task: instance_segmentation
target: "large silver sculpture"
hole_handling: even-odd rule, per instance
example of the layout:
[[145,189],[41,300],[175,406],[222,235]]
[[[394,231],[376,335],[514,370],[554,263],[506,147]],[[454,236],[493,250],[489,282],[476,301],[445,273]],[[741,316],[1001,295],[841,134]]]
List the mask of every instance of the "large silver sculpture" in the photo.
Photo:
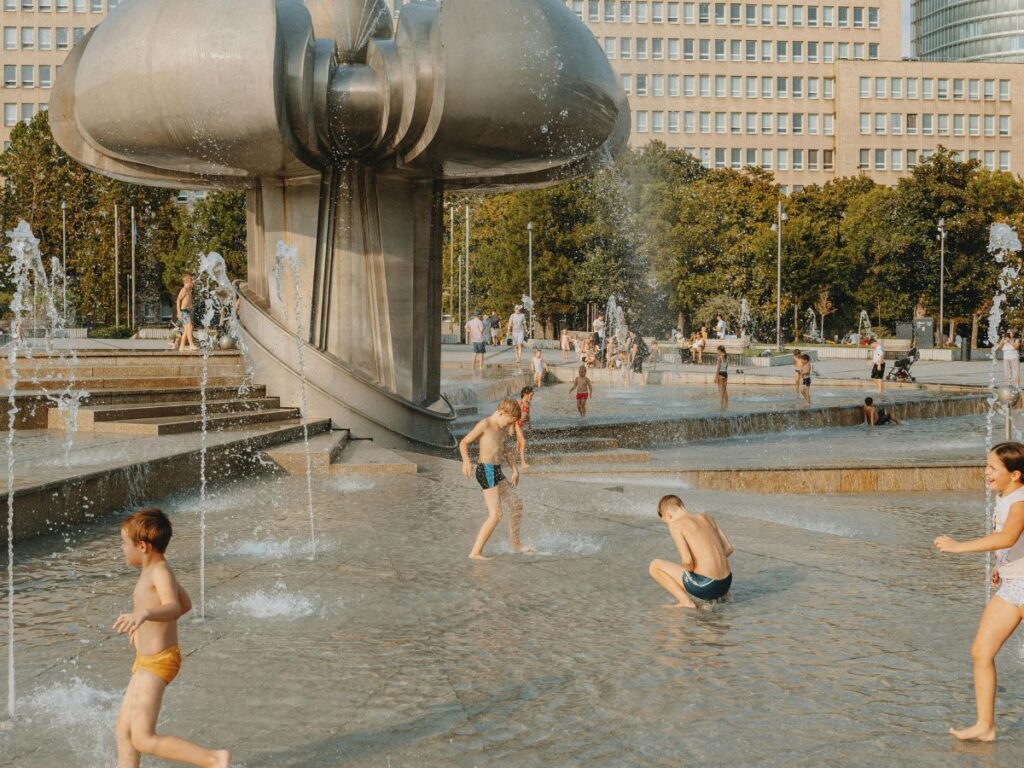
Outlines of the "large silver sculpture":
[[[277,392],[295,391],[298,367],[291,308],[298,299],[304,309],[311,410],[378,437],[448,446],[450,410],[440,397],[440,339],[442,196],[445,189],[542,185],[583,173],[608,161],[628,137],[629,113],[624,93],[592,35],[559,0],[448,0],[405,4],[396,23],[382,0],[133,0],[122,4],[74,48],[58,77],[49,112],[54,137],[71,156],[97,171],[126,181],[179,188],[240,188],[248,193],[248,281],[243,290],[242,316],[262,379]],[[302,295],[278,298],[270,283],[279,239],[298,247],[302,260]]]

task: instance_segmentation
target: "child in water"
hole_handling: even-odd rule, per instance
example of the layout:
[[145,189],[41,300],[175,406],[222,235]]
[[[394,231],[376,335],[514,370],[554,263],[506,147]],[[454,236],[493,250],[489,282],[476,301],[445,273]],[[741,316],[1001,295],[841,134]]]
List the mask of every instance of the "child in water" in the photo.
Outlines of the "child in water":
[[673,607],[696,608],[691,596],[706,601],[718,600],[725,596],[731,587],[732,579],[728,558],[734,552],[728,537],[709,515],[690,513],[678,496],[666,495],[659,500],[658,515],[665,522],[682,563],[659,559],[650,562],[649,572],[653,579],[678,601]]
[[577,377],[575,378],[569,393],[576,392],[576,403],[578,412],[581,417],[585,417],[587,404],[592,392],[592,383],[587,374],[587,370],[585,366],[580,366]]
[[988,456],[985,474],[986,484],[997,496],[993,522],[994,533],[962,543],[944,535],[938,536],[933,543],[941,553],[969,553],[994,552],[996,562],[991,574],[991,584],[999,589],[984,610],[971,650],[973,665],[977,719],[974,725],[961,729],[950,728],[950,734],[961,740],[994,741],[996,737],[994,714],[996,687],[995,656],[1024,618],[1024,475],[1024,443],[1004,442],[993,447]]

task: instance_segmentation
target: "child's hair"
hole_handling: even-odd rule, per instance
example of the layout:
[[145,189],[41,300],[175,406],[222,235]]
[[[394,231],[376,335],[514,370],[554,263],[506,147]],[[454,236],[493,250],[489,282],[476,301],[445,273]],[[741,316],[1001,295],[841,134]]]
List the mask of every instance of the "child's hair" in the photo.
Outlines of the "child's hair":
[[793,352],[793,356],[796,357],[800,356],[801,354],[800,350],[798,349],[794,349]]
[[800,359],[805,362],[810,362],[810,358],[808,354],[800,354]]
[[525,396],[534,392],[534,388],[531,386],[526,386],[521,389],[520,398],[525,397]]
[[497,413],[504,413],[509,415],[518,421],[522,416],[521,407],[517,401],[512,399],[503,399],[500,403],[497,409]]
[[161,510],[154,508],[145,508],[135,512],[122,522],[121,528],[128,536],[131,541],[137,543],[148,543],[159,553],[165,552],[172,535],[172,528],[170,520]]
[[539,356],[541,355],[541,351],[539,348],[534,351],[534,356]]
[[1009,472],[1019,472],[1024,480],[1024,444],[1017,442],[1004,442],[994,446],[991,450],[999,459]]
[[585,378],[587,370],[585,365],[581,365],[579,369],[579,376],[584,376]]
[[717,351],[721,353],[725,353],[726,351],[726,347],[725,349],[724,345],[720,345],[717,347]]
[[873,404],[873,398],[869,396],[870,397],[866,397],[864,401],[866,406],[872,406]]
[[658,517],[663,519],[665,511],[669,508],[677,508],[682,509],[684,506],[680,498],[675,495],[665,495],[659,500],[658,507]]

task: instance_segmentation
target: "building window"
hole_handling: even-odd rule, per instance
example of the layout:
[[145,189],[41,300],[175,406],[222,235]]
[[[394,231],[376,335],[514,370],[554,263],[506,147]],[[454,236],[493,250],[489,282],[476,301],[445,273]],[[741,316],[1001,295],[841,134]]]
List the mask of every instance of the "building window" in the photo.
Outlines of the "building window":
[[800,149],[793,149],[793,162],[792,166],[795,171],[803,170],[804,162],[804,150]]
[[[588,0],[588,21],[595,22],[600,21],[600,4],[599,0]],[[605,4],[609,7],[614,8],[613,4],[609,2],[610,3]]]
[[683,41],[683,59],[690,61],[694,60],[694,43],[693,39],[688,38]]
[[973,114],[968,116],[968,132],[970,136],[980,136],[980,119],[979,115]]
[[742,131],[742,113],[738,112],[731,112],[729,116],[729,129],[731,134],[740,134]]
[[833,99],[834,89],[834,78],[823,78],[823,98],[827,100]]
[[886,170],[886,149],[876,149],[874,152],[875,157],[874,162],[874,170]]
[[1010,171],[1010,151],[1001,150],[999,153],[999,170],[1004,171]]
[[788,26],[788,6],[784,5],[776,5],[776,15],[775,22],[777,26]]
[[834,43],[826,42],[822,44],[823,54],[822,59],[823,63],[834,63]]
[[17,29],[14,27],[4,27],[4,48],[7,50],[17,50]]
[[761,98],[768,99],[772,98],[772,77],[761,77]]
[[877,43],[868,43],[868,60],[878,60],[879,56],[879,47]]
[[903,115],[900,113],[890,113],[890,130],[893,135],[901,135],[903,131],[902,129]]
[[605,55],[609,59],[614,59],[616,55],[616,47],[617,39],[613,37],[605,37],[603,41],[603,47]]
[[922,78],[922,99],[934,99],[934,82],[932,78]]
[[68,12],[70,3],[69,4],[69,0],[56,0],[56,8],[57,12]]
[[953,99],[960,100],[964,99],[964,79],[957,78],[953,79],[952,92]]
[[773,47],[771,41],[761,41],[761,58],[762,62],[772,62],[772,57]]
[[773,166],[773,150],[769,149],[761,149],[761,167],[766,170],[772,170]]
[[792,58],[792,62],[799,63],[803,62],[803,41],[792,41],[791,46]]
[[784,62],[788,61],[788,45],[787,41],[776,41],[776,61],[780,62]]
[[757,148],[747,148],[745,152],[745,165],[747,166],[756,167],[757,163]]
[[921,115],[921,130],[923,135],[933,135],[934,131],[933,118],[932,114],[925,113]]
[[636,96],[646,96],[648,92],[648,84],[647,80],[648,76],[645,74],[636,74]]
[[773,131],[773,117],[772,113],[761,113],[761,134],[771,134]]
[[894,99],[901,99],[903,94],[903,79],[898,77],[894,77],[890,79],[890,97]]
[[822,9],[822,27],[834,27],[834,8],[830,6],[824,6]]
[[990,137],[995,135],[995,121],[994,116],[990,115],[986,115],[984,118],[984,135]]
[[623,23],[627,23],[631,21],[632,17],[632,3],[627,0],[620,3],[620,21]]
[[621,77],[623,91],[628,95],[632,93],[632,76],[628,74],[622,74]]
[[823,118],[824,124],[824,129],[823,134],[829,136],[834,135],[834,114],[825,114]]
[[34,79],[34,65],[21,65],[21,87],[26,88],[33,88],[35,84]]
[[27,12],[31,12],[35,10],[34,0],[21,0],[21,7],[22,11]]
[[724,134],[727,130],[727,117],[725,112],[715,112],[715,132],[719,134]]
[[42,88],[48,88],[52,87],[52,69],[51,65],[39,65],[39,86]]
[[875,113],[874,118],[874,133],[882,135],[886,133],[886,113]]
[[73,9],[75,13],[85,13],[87,9],[87,5],[86,0],[74,0],[73,5]]
[[949,79],[941,78],[936,82],[938,83],[937,90],[937,99],[949,99]]
[[4,0],[3,6],[3,10],[12,12],[17,11],[18,4],[16,0]]
[[776,98],[787,98],[789,94],[788,85],[788,77],[776,77]]
[[869,169],[870,150],[866,149],[859,149],[858,165],[858,169]]
[[73,40],[73,44],[77,44],[83,37],[85,32],[84,28],[80,27],[74,27],[72,32]]
[[694,133],[696,129],[695,122],[695,113],[691,111],[684,112],[684,131],[687,133]]
[[853,7],[853,24],[854,28],[864,28],[864,7]]
[[791,130],[793,134],[803,134],[803,113],[794,113],[791,118]]
[[699,152],[700,152],[700,161],[701,165],[705,168],[711,168],[711,153],[710,149],[706,148],[701,148]]
[[891,169],[894,171],[903,171],[903,150],[899,149],[893,149],[891,152]]
[[985,168],[988,170],[995,170],[994,163],[995,153],[991,150],[985,150],[984,153],[984,159],[983,163]]
[[870,28],[879,28],[879,8],[875,7],[869,7],[868,10],[868,24]]
[[906,116],[906,133],[909,135],[916,135],[918,128],[917,119],[918,117],[916,113],[908,113]]
[[661,111],[655,111],[651,113],[651,127],[653,133],[664,133],[664,113]]
[[819,45],[817,41],[807,41],[807,59],[808,63],[817,63],[819,59],[818,56]]
[[22,122],[27,123],[31,121],[35,113],[35,105],[31,103],[23,103],[21,106],[21,118]]
[[[680,60],[680,47],[678,39],[669,39],[668,44],[668,58],[671,60]],[[691,53],[691,59],[692,57],[692,51]]]
[[811,149],[807,151],[807,169],[813,171],[818,170],[818,159],[819,151],[815,149]]
[[711,113],[706,111],[699,112],[699,129],[701,134],[707,134],[711,132]]
[[844,6],[839,6],[837,10],[838,16],[838,26],[841,28],[849,27],[849,8]]
[[1010,81],[1002,78],[999,82],[999,99],[1002,101],[1006,101],[1010,100]]
[[906,82],[907,90],[907,99],[916,99],[918,96],[918,78],[907,78]]
[[939,114],[937,117],[937,123],[938,127],[937,134],[941,136],[949,136],[949,115],[945,114]]
[[854,43],[853,52],[853,58],[857,60],[864,60],[864,43]]
[[628,38],[622,37],[619,42],[619,57],[622,59],[630,59],[632,56],[632,38]]
[[635,41],[635,46],[636,58],[639,60],[646,60],[648,57],[648,40],[645,38],[637,38]]
[[675,24],[679,22],[679,2],[669,2],[667,5],[667,19],[668,23]]
[[818,27],[818,6],[807,6],[807,26],[812,27]]
[[711,79],[709,75],[701,75],[699,78],[699,88],[700,96],[705,97],[710,97],[711,93]]
[[684,95],[686,97],[693,97],[695,94],[695,76],[691,75],[686,75],[683,77]]
[[985,100],[993,100],[995,97],[995,81],[987,78],[984,82],[984,96]]
[[38,28],[38,44],[40,50],[51,50],[53,41],[52,38],[52,28]]
[[811,135],[817,135],[819,132],[819,115],[815,113],[812,113],[807,115],[807,133]]
[[68,27],[58,27],[56,30],[56,41],[58,50],[65,50],[69,48],[69,42]]
[[804,20],[804,10],[803,6],[792,6],[792,26],[803,26]]
[[1007,115],[999,116],[999,135],[1005,137],[1010,136],[1010,117]]
[[35,27],[21,27],[21,49],[28,50],[34,49],[35,45]]
[[789,153],[788,149],[779,149],[777,152],[777,170],[788,170],[789,166]]
[[4,125],[7,127],[11,127],[17,124],[17,104],[5,103],[4,106]]
[[803,98],[803,77],[792,77],[791,90],[792,98]]
[[637,23],[647,23],[648,19],[648,2],[637,2],[635,9],[635,19]]
[[874,80],[874,91],[876,99],[882,99],[886,98],[887,79],[883,77],[876,77]]
[[747,134],[757,134],[757,113],[753,112],[747,112],[745,116],[745,130]]
[[710,60],[710,39],[699,39],[699,57],[701,61],[706,61]]
[[860,113],[860,134],[870,134],[870,113]]
[[669,133],[679,133],[680,129],[679,118],[680,113],[677,111],[668,111],[668,129]]
[[104,9],[103,4],[103,0],[91,0],[90,7],[92,13],[102,13]]
[[953,135],[958,136],[963,136],[965,132],[965,124],[964,115],[960,114],[953,115]]
[[730,76],[730,98],[742,98],[743,92],[743,78],[739,76]]
[[789,117],[788,113],[776,113],[776,133],[781,135],[789,133]]
[[[678,97],[680,93],[679,82],[680,84],[680,76],[674,74],[668,76],[668,95],[671,97]],[[692,91],[692,84],[691,89]]]
[[636,129],[638,133],[644,133],[648,132],[648,111],[636,111]]
[[773,20],[772,13],[772,9],[770,5],[761,5],[761,26],[771,26]]
[[807,78],[807,99],[817,99],[819,95],[819,78]]
[[4,81],[4,87],[9,88],[17,87],[17,65],[4,65],[3,69]]

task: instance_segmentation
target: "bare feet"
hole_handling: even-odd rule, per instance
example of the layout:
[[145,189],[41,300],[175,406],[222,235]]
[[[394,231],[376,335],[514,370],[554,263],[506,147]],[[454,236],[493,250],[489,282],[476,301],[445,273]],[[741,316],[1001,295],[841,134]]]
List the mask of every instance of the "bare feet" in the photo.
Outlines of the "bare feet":
[[973,741],[992,742],[996,740],[996,732],[994,727],[976,724],[968,728],[960,729],[949,728],[949,733],[959,740],[966,741]]
[[214,761],[209,765],[213,768],[229,768],[230,764],[230,753],[226,750],[217,750],[214,754]]
[[663,607],[671,609],[692,608],[696,608],[696,605],[692,602],[679,602],[677,603],[668,605],[664,605]]
[[536,550],[533,546],[521,544],[513,547],[514,551],[519,554],[535,554]]
[[491,557],[486,557],[481,554],[471,554],[469,555],[469,559],[474,560],[482,561],[486,561],[492,559]]

